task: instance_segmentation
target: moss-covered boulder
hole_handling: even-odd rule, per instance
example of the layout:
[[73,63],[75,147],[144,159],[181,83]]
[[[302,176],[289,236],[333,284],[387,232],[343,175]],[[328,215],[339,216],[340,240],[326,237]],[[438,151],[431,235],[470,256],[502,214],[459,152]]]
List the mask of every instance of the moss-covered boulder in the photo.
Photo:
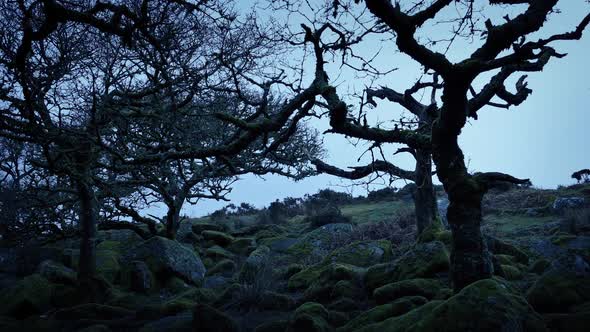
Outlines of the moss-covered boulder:
[[345,325],[337,330],[337,332],[351,332],[368,325],[380,322],[386,319],[404,314],[420,306],[424,305],[428,301],[426,298],[419,296],[409,296],[398,299],[394,302],[377,306],[358,315]]
[[295,300],[288,295],[282,294],[275,292],[270,291],[266,291],[262,293],[258,307],[262,309],[271,310],[283,311],[290,310],[295,306]]
[[118,230],[114,229],[112,230],[101,230],[97,232],[97,242],[99,246],[103,242],[108,241],[117,242],[121,249],[124,250],[129,248],[143,241],[143,240],[138,234],[131,230],[126,229],[122,229]]
[[123,279],[130,290],[141,293],[146,293],[156,286],[155,278],[146,263],[142,261],[131,261],[127,266],[123,275]]
[[519,293],[505,282],[494,279],[485,279],[476,282],[466,287],[457,294],[445,301],[432,301],[401,316],[387,319],[380,323],[370,325],[360,330],[364,332],[375,331],[440,332],[473,331],[535,331],[544,332],[548,331],[542,317],[536,313]]
[[286,267],[284,272],[283,275],[284,278],[288,279],[292,276],[300,272],[304,269],[304,266],[300,264],[292,263],[294,264],[290,264]]
[[396,264],[392,262],[388,263],[377,264],[372,266],[367,269],[365,276],[365,285],[368,291],[372,293],[374,289],[378,288],[391,282],[393,278],[396,268]]
[[537,274],[543,274],[551,265],[551,263],[547,260],[543,258],[539,258],[532,263],[529,268],[529,272]]
[[111,332],[111,330],[108,326],[100,324],[98,324],[96,325],[88,326],[88,327],[78,330],[78,332]]
[[260,246],[250,254],[244,263],[241,270],[240,269],[239,279],[243,281],[253,281],[261,270],[264,268],[268,261],[270,253],[270,248],[264,246]]
[[335,263],[343,263],[363,267],[367,267],[375,264],[384,262],[391,259],[391,243],[386,240],[379,240],[377,241],[357,241],[347,245],[332,252],[325,260],[326,262]]
[[331,302],[328,306],[328,309],[343,312],[358,312],[362,305],[358,300],[356,300],[349,298],[341,298]]
[[205,240],[214,242],[215,243],[223,247],[225,247],[229,245],[234,241],[234,237],[226,233],[218,231],[208,230],[206,230],[202,232],[201,233]]
[[261,239],[260,243],[269,247],[273,252],[284,253],[288,253],[289,248],[294,244],[298,243],[299,239],[298,238],[281,235],[281,236],[270,237]]
[[550,331],[561,332],[587,332],[590,326],[590,311],[585,312],[578,312],[563,314],[551,314],[545,315],[545,320],[547,321],[547,325]]
[[357,283],[347,280],[340,280],[336,282],[332,288],[330,296],[331,299],[350,298],[358,298],[362,291],[359,287]]
[[438,273],[448,271],[450,265],[449,254],[444,244],[438,240],[433,242],[418,244],[408,251],[395,261],[395,267],[393,273],[393,280],[400,280],[418,278],[426,278],[434,276]]
[[324,285],[328,283],[335,283],[340,280],[362,280],[364,273],[363,269],[352,265],[336,263],[330,263],[332,264],[325,265],[319,264],[306,268],[290,277],[288,281],[288,288],[292,290],[307,288],[316,282]]
[[495,255],[509,255],[514,257],[518,263],[528,264],[529,258],[526,252],[521,249],[515,245],[509,242],[490,236],[486,236],[486,242],[490,251]]
[[221,331],[234,332],[239,332],[239,325],[230,317],[224,313],[206,304],[197,304],[193,310],[193,331],[198,332],[217,332]]
[[224,259],[220,261],[217,264],[207,271],[207,276],[218,274],[230,274],[234,272],[236,268],[236,266],[235,262],[229,259]]
[[199,223],[193,223],[191,227],[193,232],[197,234],[201,234],[204,231],[214,231],[221,232],[225,231],[225,228],[223,224],[215,223],[197,222]]
[[113,283],[118,280],[121,270],[120,259],[120,255],[118,251],[112,250],[97,250],[96,255],[96,268],[99,275],[102,275],[105,279],[111,283]]
[[256,249],[257,245],[255,239],[251,238],[235,238],[232,243],[227,246],[227,250],[235,254],[240,255],[246,256]]
[[428,279],[411,279],[407,280],[403,280],[398,282],[388,284],[378,288],[373,292],[373,296],[377,304],[383,304],[388,303],[405,296],[420,296],[428,299],[432,299],[439,293],[443,286],[438,280]]
[[417,239],[417,243],[426,243],[434,241],[439,241],[443,243],[448,246],[450,246],[452,241],[452,235],[450,231],[444,228],[441,221],[438,219],[434,221],[420,233]]
[[259,325],[254,329],[254,332],[281,332],[286,331],[290,323],[286,320],[276,320],[274,321],[266,322]]
[[202,283],[206,272],[206,269],[198,255],[193,251],[175,241],[157,236],[149,239],[139,244],[127,252],[124,260],[128,262],[136,260],[140,260],[145,262],[155,274],[161,278],[167,278],[171,276],[176,276],[190,283],[198,285]]
[[74,270],[69,268],[58,262],[51,260],[45,260],[40,264],[38,268],[38,272],[41,276],[54,283],[59,283],[64,284],[75,285],[77,276]]
[[330,313],[325,307],[318,303],[310,302],[306,302],[297,308],[287,329],[287,332],[325,332],[333,330],[329,323],[329,319]]
[[53,285],[46,279],[38,274],[34,274],[20,280],[13,286],[7,289],[2,290],[0,297],[0,316],[7,316],[19,318],[23,318],[46,311],[50,307]]
[[[400,316],[391,317],[377,323],[367,325],[354,330],[356,332],[404,332],[409,331],[412,326],[444,301],[431,301]],[[454,332],[458,332],[463,330],[452,331]],[[414,330],[417,332],[420,330]]]
[[405,279],[426,278],[433,277],[438,273],[448,271],[450,263],[449,254],[444,244],[439,241],[424,243],[419,243],[408,250],[399,258],[393,262],[378,264],[369,267],[365,276],[365,285],[370,293],[377,288],[389,283]]
[[524,276],[523,272],[518,268],[512,265],[501,265],[502,275],[502,277],[506,278],[508,280],[519,280],[523,278]]
[[590,271],[588,271],[588,265],[582,256],[565,257],[555,261],[551,265],[531,287],[527,292],[526,296],[529,303],[539,312],[567,312],[570,307],[590,301]]
[[93,303],[86,303],[74,307],[61,309],[53,313],[53,317],[59,320],[111,320],[134,316],[135,312],[131,310],[119,307],[112,306]]
[[332,242],[334,237],[350,233],[353,229],[351,224],[345,223],[335,223],[322,226],[306,234],[295,244],[289,247],[288,252],[292,255],[298,258],[303,258],[320,253],[325,252],[330,247],[330,243]]
[[205,250],[205,255],[210,258],[214,260],[225,259],[233,259],[235,255],[231,252],[217,245],[213,245],[215,246],[210,247]]

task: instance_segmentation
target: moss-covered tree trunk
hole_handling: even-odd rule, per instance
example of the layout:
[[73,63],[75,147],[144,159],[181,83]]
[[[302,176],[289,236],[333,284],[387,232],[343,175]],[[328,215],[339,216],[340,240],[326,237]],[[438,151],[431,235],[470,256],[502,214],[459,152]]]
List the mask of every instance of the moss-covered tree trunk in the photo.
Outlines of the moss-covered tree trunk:
[[96,247],[97,225],[97,209],[95,195],[92,186],[86,181],[82,179],[77,181],[77,188],[80,202],[79,223],[81,237],[80,242],[80,251],[78,277],[79,280],[91,280],[96,274]]
[[438,213],[435,193],[432,178],[432,168],[431,155],[430,151],[420,149],[415,152],[416,165],[415,172],[415,179],[416,189],[413,195],[415,210],[418,234],[420,234],[437,219]]
[[447,212],[447,217],[452,233],[453,238],[451,258],[451,277],[454,289],[458,291],[475,281],[491,277],[493,272],[491,257],[481,232],[482,212],[481,208],[484,191],[473,176],[469,174],[464,161],[464,156],[458,144],[458,137],[466,121],[467,111],[467,92],[469,80],[462,81],[453,81],[447,80],[445,84],[442,98],[443,104],[440,117],[434,124],[432,134],[433,158],[437,168],[437,174],[448,195],[450,203]]
[[166,237],[169,239],[173,240],[176,238],[177,232],[179,226],[180,214],[180,209],[178,208],[173,204],[168,206],[168,211],[166,217]]

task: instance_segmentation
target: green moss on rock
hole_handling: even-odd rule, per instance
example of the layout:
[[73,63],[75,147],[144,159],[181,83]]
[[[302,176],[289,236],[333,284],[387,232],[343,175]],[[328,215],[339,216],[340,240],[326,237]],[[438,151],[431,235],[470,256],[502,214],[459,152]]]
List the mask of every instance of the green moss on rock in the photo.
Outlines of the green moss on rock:
[[118,280],[121,270],[121,266],[119,262],[120,256],[117,251],[109,250],[97,250],[96,255],[96,267],[98,274],[102,275],[105,279],[111,283],[113,283]]
[[240,330],[238,324],[230,317],[224,313],[206,304],[197,304],[193,310],[193,331],[204,332],[220,332],[218,331],[237,332]]
[[450,231],[445,229],[442,224],[439,218],[434,221],[420,233],[417,239],[417,243],[426,243],[434,241],[439,241],[443,243],[448,246],[450,246],[452,241],[452,235]]
[[327,332],[333,330],[328,321],[330,314],[320,303],[308,302],[303,304],[298,308],[297,308],[287,329],[288,332]]
[[246,256],[256,249],[256,243],[255,239],[251,238],[235,238],[232,242],[232,243],[227,246],[227,249],[231,252],[235,254]]
[[264,267],[267,263],[268,258],[270,253],[270,249],[265,246],[260,246],[250,254],[244,263],[240,272],[239,276],[239,280],[244,281],[250,282],[256,279],[258,274]]
[[511,265],[501,265],[501,266],[503,273],[503,277],[507,279],[508,280],[519,280],[523,278],[524,277],[523,272],[519,269]]
[[215,243],[223,247],[225,247],[229,245],[234,241],[234,237],[226,233],[218,231],[209,230],[205,230],[201,232],[201,234],[205,240],[214,242]]
[[386,319],[404,314],[414,309],[427,303],[427,299],[420,296],[409,296],[398,299],[394,302],[377,306],[358,315],[344,326],[338,329],[337,332],[351,332],[368,325],[380,322]]
[[236,265],[235,262],[229,259],[223,259],[210,269],[208,270],[206,275],[211,275],[227,273],[231,273],[236,269]]
[[549,261],[543,258],[539,258],[532,263],[529,268],[529,272],[537,274],[541,274],[551,265]]
[[566,312],[569,307],[581,304],[590,301],[590,277],[578,276],[574,273],[570,271],[557,269],[550,269],[541,276],[531,287],[527,292],[526,296],[529,303],[539,312]]
[[226,259],[230,259],[230,260],[234,258],[234,254],[218,245],[215,245],[205,250],[205,255],[210,258],[214,260]]
[[47,279],[38,274],[34,274],[24,278],[11,287],[7,289],[2,290],[0,297],[0,315],[19,318],[24,318],[32,315],[41,313],[48,309],[50,305],[53,287]]
[[532,309],[518,292],[506,283],[495,279],[485,279],[476,282],[466,287],[460,292],[444,302],[432,301],[425,305],[396,318],[391,318],[379,323],[370,325],[358,331],[366,332],[371,331],[436,332],[475,331],[543,331],[547,331],[542,317]]
[[295,305],[295,300],[290,297],[291,296],[270,291],[266,291],[262,293],[259,305],[260,308],[270,310],[284,311],[292,309]]
[[356,241],[334,251],[324,260],[329,263],[343,263],[362,267],[366,267],[389,260],[391,257],[391,242],[384,240],[380,240],[376,241]]
[[254,330],[254,332],[277,332],[284,331],[288,328],[289,324],[289,322],[285,320],[275,320],[277,321],[272,321],[263,323],[257,326]]
[[383,304],[388,303],[402,297],[409,296],[421,296],[430,299],[434,298],[440,291],[443,286],[438,280],[428,279],[411,279],[407,280],[404,280],[386,285],[378,288],[373,292],[373,296],[377,304]]

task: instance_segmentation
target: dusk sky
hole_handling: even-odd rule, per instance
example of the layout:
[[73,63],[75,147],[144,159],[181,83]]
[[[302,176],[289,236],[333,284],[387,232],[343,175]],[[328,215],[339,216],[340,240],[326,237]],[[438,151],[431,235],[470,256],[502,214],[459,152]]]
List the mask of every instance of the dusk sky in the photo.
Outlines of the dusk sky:
[[[552,44],[560,53],[568,53],[567,57],[560,59],[552,59],[543,72],[530,74],[528,80],[533,93],[524,104],[507,110],[489,107],[480,111],[478,120],[467,124],[460,138],[460,143],[471,171],[501,171],[523,178],[530,178],[536,187],[548,188],[575,183],[570,177],[572,172],[584,168],[590,168],[590,149],[588,145],[590,122],[589,104],[590,90],[590,67],[587,62],[590,57],[590,32],[586,30],[586,35],[579,41]],[[323,188],[352,192],[354,195],[367,194],[363,186],[350,187],[351,182],[326,175],[320,175],[296,182],[277,176],[243,176],[241,181],[237,182],[229,197],[233,203],[248,202],[260,208],[272,201],[286,197],[300,197],[308,193],[314,193]],[[540,36],[572,30],[590,7],[584,0],[560,1],[561,14],[552,16]],[[326,161],[341,167],[361,165],[355,161],[364,151],[363,147],[353,148],[343,137],[336,135],[326,135],[324,141],[327,154]],[[387,55],[387,61],[399,69],[380,82],[385,85],[401,90],[411,86],[419,73],[414,62],[406,56],[396,55]],[[196,206],[185,205],[184,214],[191,216],[201,216],[228,204],[228,202],[202,201]],[[343,94],[352,88],[354,77],[340,72],[341,76],[336,83],[339,92]],[[475,49],[475,45],[464,44],[450,51],[451,59],[465,57]],[[414,159],[398,155],[389,160],[406,169],[414,169]],[[377,109],[372,120],[388,119],[387,115],[395,105],[383,105]],[[326,121],[315,121],[310,123],[320,131],[327,129]],[[395,185],[400,187],[405,184],[399,180]],[[396,147],[392,146],[388,151],[395,151]],[[513,90],[513,85],[507,87]]]

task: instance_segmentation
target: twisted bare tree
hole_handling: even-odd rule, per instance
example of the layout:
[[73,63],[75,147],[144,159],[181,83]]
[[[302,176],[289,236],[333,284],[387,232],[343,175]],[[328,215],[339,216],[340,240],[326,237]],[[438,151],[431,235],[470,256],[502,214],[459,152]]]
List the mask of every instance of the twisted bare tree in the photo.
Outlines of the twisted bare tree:
[[[380,144],[397,143],[431,152],[436,168],[436,173],[449,197],[450,205],[446,215],[453,234],[452,267],[452,281],[456,291],[477,280],[490,277],[493,273],[491,259],[480,229],[482,218],[481,202],[484,194],[499,182],[528,183],[528,179],[519,179],[504,173],[495,172],[469,174],[463,153],[458,143],[458,137],[469,118],[477,119],[478,112],[486,106],[508,108],[523,103],[532,91],[527,85],[525,74],[516,81],[515,92],[510,92],[505,85],[513,75],[520,72],[540,72],[551,59],[564,57],[550,45],[559,41],[578,40],[590,21],[589,13],[571,31],[537,38],[550,14],[557,13],[558,0],[495,1],[483,2],[477,5],[503,5],[508,7],[519,5],[522,10],[518,15],[500,17],[497,23],[486,17],[487,9],[475,10],[476,2],[443,0],[429,1],[416,1],[403,4],[386,0],[329,1],[333,19],[311,20],[312,26],[304,26],[305,34],[304,41],[314,50],[316,57],[316,72],[325,70],[327,60],[323,55],[338,53],[346,60],[359,57],[353,47],[369,34],[385,34],[386,38],[379,47],[398,51],[408,56],[422,67],[422,71],[439,77],[441,95],[425,108],[432,110],[433,118],[430,128],[421,132],[397,126],[390,130],[361,123],[334,87],[325,90],[323,94],[332,132]],[[458,39],[468,37],[475,49],[470,55],[460,61],[452,61],[447,54],[448,48]],[[421,32],[429,33],[428,23],[450,22],[454,28],[449,39],[430,39]],[[375,64],[365,59],[359,68],[371,73]],[[491,76],[481,88],[476,87],[475,80],[484,77]],[[288,1],[276,1],[291,10],[293,3]],[[366,173],[377,165],[359,169],[357,174]],[[375,21],[366,20],[364,9],[368,10]],[[340,13],[351,13],[348,19],[340,18]],[[450,13],[459,13],[459,17],[449,18]],[[475,41],[475,34],[481,34],[481,41]],[[324,74],[325,84],[329,85],[328,74]],[[395,93],[408,99],[408,93]],[[353,11],[360,7],[360,15]],[[392,167],[383,164],[384,169]]]

